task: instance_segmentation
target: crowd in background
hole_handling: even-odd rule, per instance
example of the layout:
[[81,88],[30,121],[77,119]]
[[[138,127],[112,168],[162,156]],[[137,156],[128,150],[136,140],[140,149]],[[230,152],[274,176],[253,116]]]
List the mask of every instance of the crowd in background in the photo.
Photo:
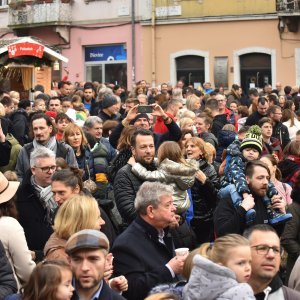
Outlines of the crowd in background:
[[[33,100],[21,99],[17,91],[2,91],[0,97],[0,240],[0,299],[92,299],[209,299],[300,299],[300,294],[287,288],[282,283],[300,292],[300,262],[298,258],[300,251],[300,160],[300,87],[283,86],[279,81],[274,90],[269,83],[262,89],[251,88],[245,92],[238,84],[233,84],[230,90],[215,88],[207,81],[200,87],[187,86],[180,79],[174,87],[166,82],[152,89],[145,80],[141,80],[129,91],[124,87],[109,83],[60,81],[56,89],[47,93],[41,85],[34,86]],[[268,279],[264,281],[250,261],[266,256],[261,265]],[[101,255],[89,258],[84,249],[102,249]],[[174,249],[187,248],[191,251],[179,256]],[[263,233],[266,237],[258,244],[257,232]]]

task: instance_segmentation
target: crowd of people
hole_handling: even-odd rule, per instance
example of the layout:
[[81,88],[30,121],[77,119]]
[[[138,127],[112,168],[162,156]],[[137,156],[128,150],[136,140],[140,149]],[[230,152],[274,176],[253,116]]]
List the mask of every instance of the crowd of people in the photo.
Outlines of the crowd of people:
[[125,299],[131,300],[266,299],[300,299],[300,159],[300,88],[276,84],[276,90],[269,83],[262,89],[251,88],[246,93],[235,83],[229,92],[222,88],[214,89],[208,81],[196,89],[179,80],[174,88],[165,82],[151,89],[145,80],[140,80],[131,91],[117,85],[86,82],[73,84],[67,80],[59,82],[57,90],[46,93],[42,85],[34,87],[33,100],[21,99],[17,91],[1,92],[0,100],[0,299],[14,300]]

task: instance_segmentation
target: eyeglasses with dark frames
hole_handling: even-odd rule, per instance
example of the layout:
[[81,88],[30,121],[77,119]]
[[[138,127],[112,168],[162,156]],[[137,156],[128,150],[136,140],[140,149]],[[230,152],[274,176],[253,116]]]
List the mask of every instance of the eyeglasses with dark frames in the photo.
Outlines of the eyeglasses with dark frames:
[[55,171],[57,167],[56,165],[52,165],[54,166],[42,167],[34,166],[35,168],[42,169],[40,170],[44,173],[48,173],[51,169],[51,171]]

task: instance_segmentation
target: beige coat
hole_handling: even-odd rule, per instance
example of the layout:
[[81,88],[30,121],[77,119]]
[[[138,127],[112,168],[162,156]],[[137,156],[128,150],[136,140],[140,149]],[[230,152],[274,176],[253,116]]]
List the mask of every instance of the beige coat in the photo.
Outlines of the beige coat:
[[158,181],[172,186],[174,190],[173,198],[175,207],[176,207],[178,213],[180,214],[184,212],[189,208],[190,202],[187,191],[187,189],[194,185],[195,178],[195,174],[199,167],[198,163],[194,160],[187,160],[188,165],[182,163],[178,163],[165,158],[161,163],[156,171],[149,171],[140,164],[136,162],[132,167],[132,172],[138,177],[146,181]]
[[15,218],[9,217],[0,217],[0,239],[5,249],[8,258],[11,265],[18,284],[18,289],[23,284],[28,281],[31,273],[35,266],[35,263],[32,259],[31,253],[28,248],[23,228],[20,224]]

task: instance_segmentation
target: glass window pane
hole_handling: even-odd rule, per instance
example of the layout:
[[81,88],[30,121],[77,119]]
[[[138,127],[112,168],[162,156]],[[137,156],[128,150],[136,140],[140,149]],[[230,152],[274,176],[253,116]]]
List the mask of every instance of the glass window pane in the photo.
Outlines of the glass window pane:
[[86,81],[90,82],[97,81],[101,83],[103,82],[102,75],[102,65],[94,65],[92,66],[86,66]]
[[112,83],[123,86],[127,87],[127,64],[125,63],[121,64],[106,64],[105,67],[105,82],[110,83]]

